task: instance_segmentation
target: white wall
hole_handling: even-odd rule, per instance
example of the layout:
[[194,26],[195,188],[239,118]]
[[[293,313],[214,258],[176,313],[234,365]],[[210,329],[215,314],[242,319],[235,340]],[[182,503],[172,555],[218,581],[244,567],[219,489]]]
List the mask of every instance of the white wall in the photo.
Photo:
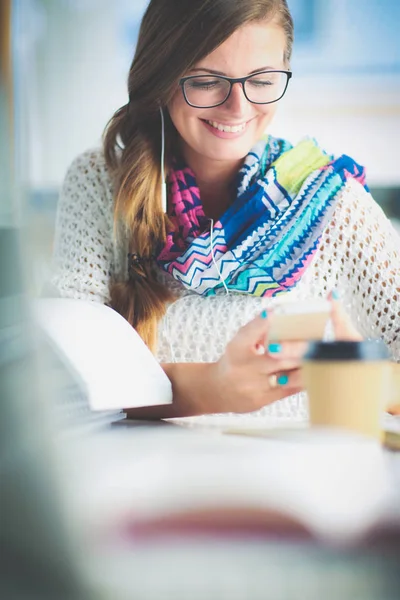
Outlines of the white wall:
[[34,45],[25,50],[30,55],[24,65],[22,113],[28,115],[27,140],[29,144],[29,183],[34,187],[58,186],[72,158],[87,147],[98,143],[104,126],[117,106],[124,101],[124,81],[114,64],[117,52],[116,43],[115,11],[107,9],[107,3],[100,0],[96,11],[85,11],[75,12],[64,2],[35,2],[35,10],[42,8],[38,24],[40,30]]
[[367,168],[367,180],[371,186],[400,186],[400,168],[397,151],[400,128],[400,80],[393,80],[392,76],[372,76],[361,78],[352,83],[351,76],[334,79],[317,77],[296,79],[296,73],[290,83],[291,87],[283,101],[270,132],[295,141],[306,135],[314,136],[324,148],[335,154],[344,153],[349,155]]

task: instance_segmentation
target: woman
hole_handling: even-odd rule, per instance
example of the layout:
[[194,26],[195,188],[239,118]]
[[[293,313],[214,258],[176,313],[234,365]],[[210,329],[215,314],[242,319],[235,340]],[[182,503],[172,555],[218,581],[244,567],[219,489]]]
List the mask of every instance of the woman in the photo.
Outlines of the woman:
[[[291,80],[290,63],[294,26],[285,0],[151,0],[141,26],[139,39],[128,82],[129,102],[115,113],[106,130],[103,149],[85,153],[74,162],[66,177],[57,217],[55,285],[62,296],[95,300],[112,305],[134,326],[157,355],[173,384],[173,406],[130,411],[133,416],[159,417],[228,412],[249,412],[263,408],[264,414],[302,416],[304,411],[301,389],[300,357],[304,348],[298,343],[274,344],[267,352],[270,299],[284,292],[294,300],[324,297],[334,288],[339,288],[356,328],[364,335],[381,336],[399,358],[398,299],[400,284],[398,241],[387,219],[366,190],[363,169],[346,155],[334,160],[309,139],[292,148],[288,142],[264,135]],[[336,335],[343,337],[359,336],[334,299],[332,303]]]

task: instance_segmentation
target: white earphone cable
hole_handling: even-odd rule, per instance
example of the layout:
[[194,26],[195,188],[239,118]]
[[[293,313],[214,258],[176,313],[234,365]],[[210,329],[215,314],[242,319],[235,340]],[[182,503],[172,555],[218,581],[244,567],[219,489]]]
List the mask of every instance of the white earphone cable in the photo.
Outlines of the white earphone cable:
[[167,184],[165,178],[165,124],[163,110],[160,106],[161,122],[161,199],[162,209],[164,213],[167,213]]
[[214,224],[214,220],[210,219],[211,224],[210,231],[210,246],[212,258],[214,264],[218,273],[220,280],[224,287],[227,295],[231,295],[230,294],[229,290],[222,275],[218,265],[215,259],[214,248],[213,249],[214,242],[213,233]]

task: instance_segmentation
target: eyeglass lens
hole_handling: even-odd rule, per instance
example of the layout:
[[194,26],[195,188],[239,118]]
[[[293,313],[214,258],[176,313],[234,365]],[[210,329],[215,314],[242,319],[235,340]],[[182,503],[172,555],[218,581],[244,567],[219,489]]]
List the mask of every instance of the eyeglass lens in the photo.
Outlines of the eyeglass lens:
[[[188,102],[192,105],[198,107],[211,107],[223,103],[228,97],[230,90],[230,81],[217,76],[199,75],[185,81],[184,86],[184,91]],[[288,79],[287,73],[281,72],[266,72],[254,75],[245,81],[245,94],[248,100],[255,103],[269,103],[279,100],[284,94]]]

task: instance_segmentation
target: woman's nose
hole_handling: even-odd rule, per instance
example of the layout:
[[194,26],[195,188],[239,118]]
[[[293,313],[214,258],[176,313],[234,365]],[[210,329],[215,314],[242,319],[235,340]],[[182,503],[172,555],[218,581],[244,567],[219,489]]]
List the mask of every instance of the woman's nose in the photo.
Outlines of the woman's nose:
[[227,110],[233,113],[241,115],[246,110],[249,103],[245,96],[242,84],[240,83],[236,83],[232,85],[231,93],[229,97],[225,104]]

